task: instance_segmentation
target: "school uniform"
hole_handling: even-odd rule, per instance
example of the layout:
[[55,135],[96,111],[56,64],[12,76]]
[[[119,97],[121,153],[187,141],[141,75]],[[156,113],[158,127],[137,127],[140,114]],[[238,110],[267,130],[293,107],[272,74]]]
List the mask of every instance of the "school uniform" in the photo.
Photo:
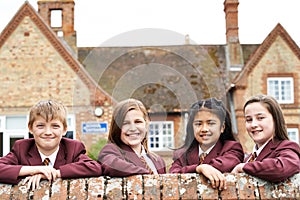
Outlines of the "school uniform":
[[[86,155],[85,156],[86,151],[83,143],[72,139],[62,138],[60,143],[55,162],[53,167],[60,170],[61,178],[81,178],[86,177],[101,176],[101,166],[98,162],[93,160]],[[38,166],[43,165],[41,157],[39,152],[35,144],[35,140],[33,138],[27,139],[17,140],[14,145],[11,152],[6,155],[0,159],[0,183],[17,184],[23,177],[18,177],[19,173],[22,166]]]
[[[230,172],[235,166],[243,161],[244,155],[242,147],[240,143],[236,141],[227,140],[223,143],[219,140],[203,160],[202,164],[209,164],[223,173],[226,172]],[[171,173],[196,173],[196,169],[199,164],[199,143],[194,142],[190,148],[186,149],[187,148],[182,148],[174,151],[173,156],[173,162],[171,167],[169,171]]]
[[[129,146],[124,144],[119,147],[115,144],[111,143],[107,143],[102,149],[99,154],[98,160],[102,167],[102,171],[103,175],[114,177],[122,177],[141,174],[150,174],[151,172],[147,168],[138,155]],[[160,156],[156,155],[156,156],[148,153],[147,156],[152,162],[154,165],[158,174],[162,174],[166,173],[166,168],[164,160]]]
[[243,168],[244,172],[253,176],[272,182],[280,182],[293,175],[300,172],[300,148],[298,144],[294,142],[287,140],[270,140],[257,156],[253,162],[247,162],[250,158],[244,158],[246,163]]

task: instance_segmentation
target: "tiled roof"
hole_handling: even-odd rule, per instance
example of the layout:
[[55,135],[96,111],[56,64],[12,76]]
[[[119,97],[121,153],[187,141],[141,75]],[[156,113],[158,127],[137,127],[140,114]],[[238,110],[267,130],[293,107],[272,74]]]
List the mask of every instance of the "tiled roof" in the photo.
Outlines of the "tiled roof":
[[86,69],[102,88],[117,100],[132,97],[142,100],[151,111],[159,112],[160,111],[179,111],[188,109],[191,104],[198,99],[212,97],[224,98],[226,94],[228,71],[226,70],[225,55],[225,47],[222,45],[181,45],[177,46],[134,47],[110,47],[78,48],[78,59],[84,65]]

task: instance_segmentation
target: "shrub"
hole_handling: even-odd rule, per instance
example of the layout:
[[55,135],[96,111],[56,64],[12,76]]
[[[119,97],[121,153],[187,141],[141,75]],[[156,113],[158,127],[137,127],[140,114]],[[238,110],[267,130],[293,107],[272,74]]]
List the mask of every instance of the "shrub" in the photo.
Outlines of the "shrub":
[[97,160],[98,159],[98,155],[100,151],[107,142],[107,139],[105,138],[100,138],[97,142],[97,143],[92,145],[89,151],[87,152],[88,156],[94,160]]

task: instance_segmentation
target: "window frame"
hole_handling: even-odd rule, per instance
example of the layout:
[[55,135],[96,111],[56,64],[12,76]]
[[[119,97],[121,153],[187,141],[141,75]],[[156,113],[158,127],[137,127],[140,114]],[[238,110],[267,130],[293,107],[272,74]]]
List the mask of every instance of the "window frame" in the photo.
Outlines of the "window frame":
[[[149,125],[148,144],[149,149],[152,151],[170,151],[172,147],[173,148],[175,143],[174,138],[174,122],[172,121],[151,121]],[[158,134],[154,135],[151,134],[151,126],[153,126],[154,125],[158,125]],[[165,131],[171,130],[170,134],[166,134],[166,135],[163,134],[164,130],[163,125],[169,126],[170,124],[170,128],[167,128]],[[152,136],[154,139],[154,146],[158,143],[159,146],[158,147],[151,147],[151,144],[153,144],[151,140]],[[171,140],[172,141],[168,141],[168,136]],[[158,138],[158,142],[155,141],[156,138]],[[166,140],[163,139],[166,138]]]
[[[293,104],[294,102],[294,78],[292,77],[268,77],[267,80],[267,94],[274,97],[278,102],[278,103],[283,104]],[[292,99],[287,100],[283,100],[282,89],[282,83],[289,81],[290,83],[290,98]],[[278,98],[273,94],[271,92],[271,81],[278,81],[278,90],[274,92],[278,92]],[[287,92],[286,90],[285,92]]]
[[290,132],[294,132],[295,134],[295,140],[291,138],[290,137],[289,133],[288,136],[289,134],[289,138],[290,140],[295,142],[299,144],[299,129],[297,128],[287,128],[287,132],[290,133]]

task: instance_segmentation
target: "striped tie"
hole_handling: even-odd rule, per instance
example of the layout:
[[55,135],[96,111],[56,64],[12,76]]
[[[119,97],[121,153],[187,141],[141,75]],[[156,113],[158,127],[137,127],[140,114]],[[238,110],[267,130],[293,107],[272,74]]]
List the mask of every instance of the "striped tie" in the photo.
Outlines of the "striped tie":
[[43,162],[43,165],[48,166],[49,166],[50,160],[49,158],[45,158]]
[[147,169],[148,169],[150,174],[153,174],[153,172],[147,163],[144,157],[142,156],[141,155],[140,159],[146,168]]
[[249,162],[253,162],[256,158],[257,156],[255,151],[254,153],[252,153],[248,161]]
[[207,154],[208,153],[201,153],[200,155],[199,164],[202,164]]

